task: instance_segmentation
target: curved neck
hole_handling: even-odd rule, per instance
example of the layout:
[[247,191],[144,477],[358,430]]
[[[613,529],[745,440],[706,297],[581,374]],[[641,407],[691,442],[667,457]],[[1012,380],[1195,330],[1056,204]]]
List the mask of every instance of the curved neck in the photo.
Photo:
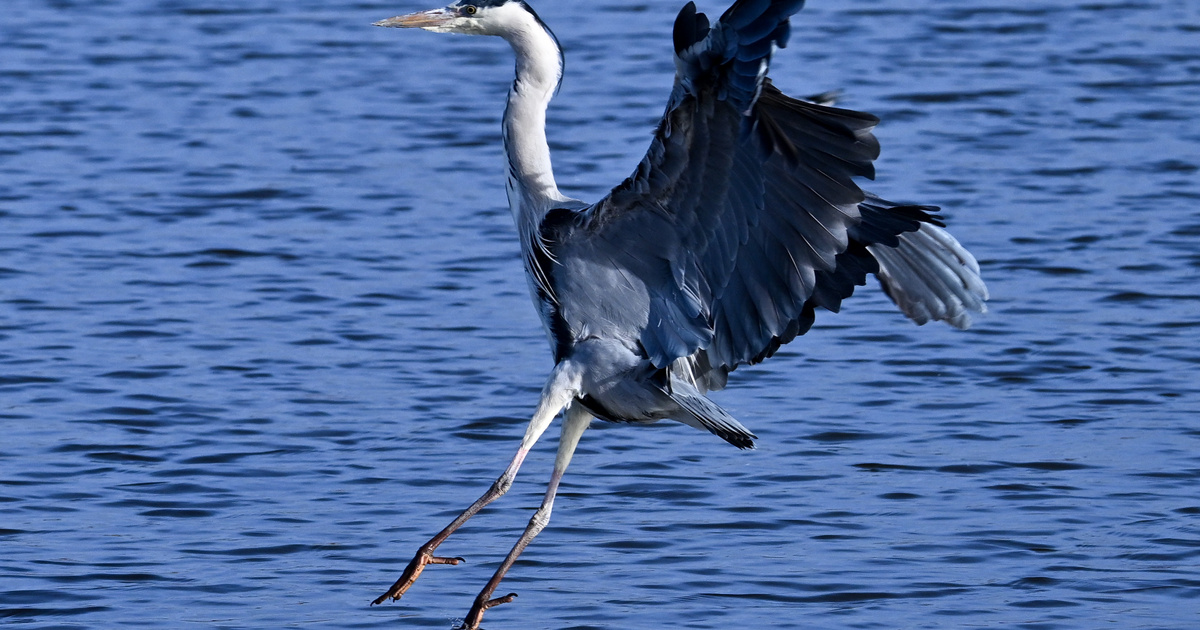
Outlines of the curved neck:
[[566,199],[558,190],[552,170],[549,147],[545,135],[546,109],[557,88],[562,71],[561,53],[555,38],[538,19],[524,11],[525,17],[503,35],[516,53],[516,77],[510,89],[503,120],[503,135],[508,164],[508,182],[507,189],[510,207],[524,238],[531,229],[535,235],[542,217],[555,203]]

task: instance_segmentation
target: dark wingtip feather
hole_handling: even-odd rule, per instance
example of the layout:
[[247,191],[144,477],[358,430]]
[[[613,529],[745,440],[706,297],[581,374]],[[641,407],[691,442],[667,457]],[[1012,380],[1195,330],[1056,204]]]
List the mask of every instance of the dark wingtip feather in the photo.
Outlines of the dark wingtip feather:
[[725,436],[720,436],[729,443],[742,450],[754,450],[756,446],[753,440],[739,435],[729,437]]
[[674,50],[677,55],[681,53],[706,37],[709,31],[709,22],[705,13],[698,13],[694,2],[689,1],[680,11],[674,24],[673,34]]

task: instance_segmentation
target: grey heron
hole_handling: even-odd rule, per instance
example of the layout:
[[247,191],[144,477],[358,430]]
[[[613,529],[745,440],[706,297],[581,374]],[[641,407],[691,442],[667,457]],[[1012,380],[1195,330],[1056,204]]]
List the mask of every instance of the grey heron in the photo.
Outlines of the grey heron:
[[752,448],[755,435],[704,394],[725,387],[728,374],[740,365],[761,362],[811,327],[818,308],[833,312],[872,273],[899,308],[918,324],[937,319],[965,329],[972,311],[984,312],[987,292],[974,257],[945,231],[934,206],[893,203],[861,190],[853,178],[872,178],[879,146],[871,131],[879,120],[872,115],[787,97],[766,76],[772,54],[787,44],[790,18],[805,0],[737,0],[714,24],[690,2],[678,13],[673,30],[676,72],[673,90],[647,153],[631,175],[595,204],[569,198],[556,187],[545,131],[546,111],[563,75],[562,51],[555,36],[525,0],[460,0],[444,8],[381,20],[379,26],[502,37],[515,51],[516,68],[501,126],[507,159],[507,196],[519,236],[529,287],[556,361],[516,454],[489,490],[421,548],[392,587],[373,603],[402,597],[428,564],[458,564],[463,559],[435,556],[435,549],[472,516],[509,489],[528,452],[558,414],[565,410],[558,450],[544,500],[509,554],[474,601],[462,627],[476,629],[485,610],[516,596],[491,597],[516,558],[548,522],[559,483],[581,437],[592,419],[641,424],[670,419],[712,432],[738,448]]

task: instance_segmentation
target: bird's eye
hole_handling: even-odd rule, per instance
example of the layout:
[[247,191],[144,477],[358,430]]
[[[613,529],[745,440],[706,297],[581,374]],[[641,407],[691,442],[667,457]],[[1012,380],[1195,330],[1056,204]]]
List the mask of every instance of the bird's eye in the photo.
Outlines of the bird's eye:
[[468,15],[475,15],[478,10],[476,6],[472,5],[467,5],[464,9]]

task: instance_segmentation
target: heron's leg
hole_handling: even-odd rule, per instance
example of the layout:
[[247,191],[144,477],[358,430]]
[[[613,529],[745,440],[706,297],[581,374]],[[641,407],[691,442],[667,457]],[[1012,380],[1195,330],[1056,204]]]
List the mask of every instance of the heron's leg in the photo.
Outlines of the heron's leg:
[[553,471],[545,496],[541,505],[531,518],[529,523],[519,539],[495,573],[479,594],[459,630],[477,630],[484,611],[497,605],[510,602],[516,597],[515,592],[492,600],[491,596],[508,570],[512,567],[518,557],[528,545],[544,528],[548,523],[559,484],[576,448],[581,436],[588,426],[593,416],[577,403],[568,408],[561,435]]
[[486,492],[439,533],[420,547],[397,581],[382,595],[373,601],[372,605],[380,604],[389,599],[398,600],[414,583],[427,564],[457,564],[466,560],[460,557],[439,557],[433,555],[434,550],[469,519],[490,503],[506,493],[511,486],[528,452],[557,415],[574,397],[578,390],[578,377],[563,364],[559,364],[555,369],[544,388],[538,407],[528,427],[517,452],[505,470]]

